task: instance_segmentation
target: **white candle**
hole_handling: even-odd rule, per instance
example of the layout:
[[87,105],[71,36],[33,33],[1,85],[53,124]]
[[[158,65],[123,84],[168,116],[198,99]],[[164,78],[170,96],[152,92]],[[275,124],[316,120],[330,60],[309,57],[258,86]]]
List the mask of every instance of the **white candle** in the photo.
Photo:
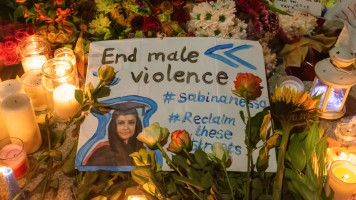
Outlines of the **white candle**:
[[36,119],[33,107],[30,99],[27,95],[23,94],[12,94],[4,99],[1,103],[1,108],[3,112],[4,116],[6,116],[5,121],[7,128],[10,137],[16,137],[22,140],[24,144],[25,150],[28,153],[32,153],[39,149],[41,145],[42,141],[40,131]]
[[10,79],[5,81],[4,81],[0,83],[0,102],[5,98],[10,95],[13,94],[20,93],[24,93],[24,90],[22,85],[21,82],[15,79]]
[[[21,82],[15,79],[10,79],[0,83],[0,104],[3,99],[12,94],[20,93],[24,93],[24,90],[22,86]],[[1,140],[10,136],[9,135],[5,123],[5,117],[2,112],[0,106],[0,140]]]
[[328,175],[328,181],[326,185],[326,189],[327,195],[330,191],[330,188],[332,188],[334,192],[334,199],[337,200],[349,200],[352,195],[352,194],[356,192],[356,165],[352,164],[351,162],[342,160],[338,160],[338,161],[333,162],[329,170]]
[[36,55],[32,56],[23,58],[22,63],[24,71],[25,72],[27,72],[31,70],[37,69],[41,70],[42,68],[42,66],[47,60],[46,56],[42,55]]
[[22,81],[26,94],[31,98],[33,107],[35,111],[43,111],[47,108],[46,101],[43,85],[42,87],[42,74],[40,70],[32,70],[30,71],[25,73],[22,77]]
[[53,93],[54,114],[54,116],[58,118],[63,120],[67,120],[76,113],[80,105],[76,100],[75,97],[75,92],[76,88],[74,85],[68,84],[63,84],[55,89]]

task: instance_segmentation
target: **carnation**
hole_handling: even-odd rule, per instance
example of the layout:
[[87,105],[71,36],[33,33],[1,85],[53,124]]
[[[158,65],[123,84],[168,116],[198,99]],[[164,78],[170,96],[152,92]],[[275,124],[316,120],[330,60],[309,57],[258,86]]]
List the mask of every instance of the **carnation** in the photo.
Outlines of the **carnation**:
[[279,21],[280,27],[289,39],[293,40],[294,38],[298,38],[304,36],[310,36],[313,32],[313,31],[317,26],[317,18],[313,16],[298,12],[294,12],[292,16],[286,15],[279,15]]
[[237,18],[235,14],[236,10],[236,6],[234,1],[230,0],[217,0],[219,1],[208,3],[209,2],[204,2],[194,5],[190,13],[191,19],[187,24],[189,31],[194,31],[197,37],[198,36],[217,37],[229,39],[245,39],[247,35],[246,33],[247,25],[245,22]]

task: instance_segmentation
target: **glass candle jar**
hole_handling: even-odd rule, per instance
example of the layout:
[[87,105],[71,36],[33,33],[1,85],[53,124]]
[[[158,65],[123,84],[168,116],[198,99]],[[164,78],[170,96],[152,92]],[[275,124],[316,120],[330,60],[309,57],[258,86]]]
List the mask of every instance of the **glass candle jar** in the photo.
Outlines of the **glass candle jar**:
[[44,91],[44,89],[42,85],[42,71],[40,70],[32,70],[23,74],[21,78],[22,83],[25,91],[27,95],[31,98],[33,107],[36,112],[40,112],[45,111],[47,107],[46,100],[47,99],[43,98],[45,96]]
[[80,105],[76,101],[74,96],[75,90],[78,85],[78,81],[73,69],[72,63],[68,60],[59,58],[54,58],[49,60],[43,65],[42,72],[43,76],[42,79],[42,83],[45,89],[47,104],[49,110],[53,115],[57,121],[63,122],[68,120],[72,116],[75,114]]
[[21,54],[21,58],[24,71],[25,72],[36,69],[41,69],[43,64],[51,57],[51,49],[49,43],[39,35],[33,35],[26,38],[26,39],[21,42],[19,46]]
[[59,58],[68,59],[72,64],[75,71],[76,68],[76,57],[72,49],[67,47],[61,47],[63,48],[56,49],[54,52],[54,56],[55,58]]

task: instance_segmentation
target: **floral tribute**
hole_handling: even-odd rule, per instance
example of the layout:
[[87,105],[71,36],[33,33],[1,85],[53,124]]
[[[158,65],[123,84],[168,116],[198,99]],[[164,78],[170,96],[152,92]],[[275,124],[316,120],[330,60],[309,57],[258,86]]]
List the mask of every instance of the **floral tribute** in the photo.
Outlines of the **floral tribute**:
[[[327,144],[323,126],[319,127],[317,114],[320,96],[312,96],[305,92],[297,92],[288,88],[277,88],[272,95],[269,107],[252,117],[249,106],[245,106],[246,112],[240,111],[241,120],[246,124],[245,141],[247,152],[247,173],[227,171],[231,163],[229,152],[221,143],[214,143],[212,154],[199,149],[192,153],[192,142],[189,134],[184,128],[172,132],[156,123],[152,123],[139,134],[137,139],[147,145],[148,149],[142,149],[130,155],[137,166],[131,173],[113,172],[106,171],[80,172],[75,169],[76,144],[66,156],[61,150],[66,138],[66,132],[72,124],[79,125],[90,111],[100,114],[109,112],[107,105],[101,103],[97,100],[110,94],[110,86],[117,80],[116,73],[111,66],[103,66],[98,72],[99,83],[94,87],[90,82],[84,89],[75,91],[75,98],[81,105],[76,114],[69,119],[63,130],[53,131],[52,119],[47,116],[44,127],[48,142],[38,157],[29,155],[34,160],[23,189],[36,199],[53,198],[63,183],[55,176],[60,173],[67,178],[74,181],[72,192],[73,199],[125,199],[130,195],[140,193],[150,200],[173,200],[178,199],[221,200],[242,199],[246,200],[269,199],[277,200],[282,199],[300,200],[305,199],[323,200],[332,198],[332,194],[327,196],[324,189],[327,171],[326,150]],[[273,75],[277,62],[283,60],[288,67],[300,67],[302,72],[308,71],[308,80],[314,79],[309,70],[304,70],[303,63],[318,60],[317,55],[327,52],[334,43],[339,31],[334,27],[330,31],[323,23],[323,19],[304,13],[287,13],[276,8],[266,0],[119,0],[51,0],[47,1],[31,0],[8,0],[0,3],[0,60],[0,67],[19,63],[20,55],[17,47],[20,41],[32,34],[39,34],[48,40],[53,50],[61,46],[74,47],[75,43],[80,43],[87,57],[91,41],[142,38],[186,37],[211,37],[254,40],[259,41],[262,47],[267,75]],[[231,84],[232,93],[245,101],[246,105],[260,96],[262,92],[261,82],[263,78],[250,73],[239,73]],[[270,151],[274,147],[278,151],[277,173],[268,173]],[[172,170],[166,173],[156,161],[153,150],[160,151]],[[333,0],[322,0],[323,6],[332,6]],[[170,140],[167,150],[162,147]],[[41,179],[35,186],[33,179]]]

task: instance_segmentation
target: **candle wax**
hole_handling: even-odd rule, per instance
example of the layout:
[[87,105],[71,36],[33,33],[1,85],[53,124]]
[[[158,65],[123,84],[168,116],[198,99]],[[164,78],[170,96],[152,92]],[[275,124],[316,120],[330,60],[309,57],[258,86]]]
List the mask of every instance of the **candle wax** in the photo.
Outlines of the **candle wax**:
[[44,98],[45,95],[43,86],[42,85],[42,76],[41,72],[42,71],[37,70],[33,71],[27,72],[23,78],[23,81],[24,89],[27,95],[31,98],[33,107],[35,111],[41,111],[45,110],[47,106],[46,103],[46,98]]
[[0,102],[5,98],[10,95],[13,94],[20,93],[24,93],[24,90],[22,85],[21,82],[15,79],[10,79],[5,81],[4,81],[0,83]]
[[28,170],[28,163],[26,155],[21,146],[14,144],[9,144],[5,146],[0,150],[0,158],[3,164],[12,169],[14,173],[15,177],[19,178],[26,174]]
[[43,55],[34,55],[34,56],[23,58],[22,64],[23,66],[24,72],[27,72],[31,70],[37,69],[41,70],[42,69],[42,65],[47,61],[47,58]]
[[6,115],[5,121],[10,137],[15,137],[20,139],[23,141],[25,150],[28,153],[32,153],[39,149],[42,143],[41,135],[36,119],[33,107],[30,99],[27,95],[23,94],[13,94],[6,98],[1,102],[1,108],[5,117]]
[[55,116],[61,119],[66,120],[68,119],[76,113],[80,105],[76,100],[75,97],[75,93],[76,87],[73,85],[67,84],[63,84],[55,89],[53,93],[54,112]]
[[338,167],[340,168],[337,168],[333,170],[333,174],[340,180],[346,183],[356,183],[356,174],[352,171],[350,169],[346,168]]

